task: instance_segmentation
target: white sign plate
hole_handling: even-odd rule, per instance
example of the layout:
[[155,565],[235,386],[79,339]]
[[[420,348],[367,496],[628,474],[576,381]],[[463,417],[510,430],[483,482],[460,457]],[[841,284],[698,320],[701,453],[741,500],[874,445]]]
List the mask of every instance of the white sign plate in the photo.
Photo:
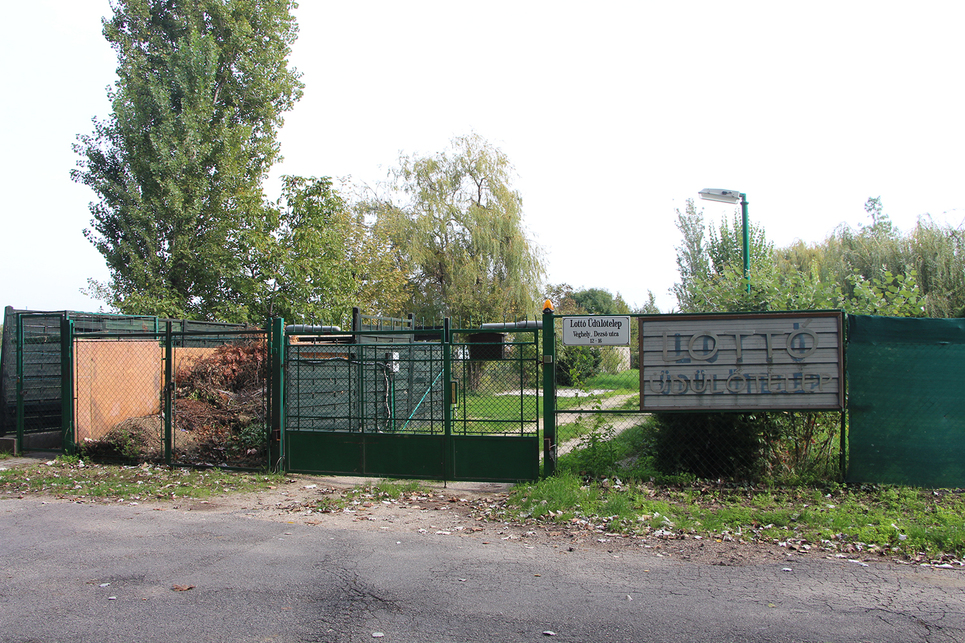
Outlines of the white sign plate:
[[583,316],[579,317],[562,317],[562,324],[563,331],[562,344],[570,346],[629,346],[631,337],[630,322],[630,316]]
[[836,312],[749,314],[747,315],[673,315],[641,319],[640,339],[641,371],[641,409],[646,410],[710,411],[721,410],[772,410],[841,409],[843,401],[841,314]]

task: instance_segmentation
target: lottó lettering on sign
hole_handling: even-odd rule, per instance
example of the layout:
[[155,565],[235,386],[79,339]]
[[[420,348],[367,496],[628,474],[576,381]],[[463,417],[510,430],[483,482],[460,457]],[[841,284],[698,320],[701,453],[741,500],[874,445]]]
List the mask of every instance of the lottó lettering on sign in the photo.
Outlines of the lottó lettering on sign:
[[[807,328],[796,328],[788,332],[758,332],[754,330],[725,332],[698,331],[688,337],[678,334],[670,335],[667,330],[663,332],[662,358],[664,362],[691,361],[713,362],[722,348],[728,348],[734,351],[737,362],[743,361],[743,351],[747,349],[745,338],[762,337],[768,362],[773,360],[775,350],[784,349],[793,360],[800,361],[812,355],[820,346],[817,332]],[[722,342],[726,337],[727,343]]]
[[659,374],[651,373],[648,384],[651,393],[663,395],[683,395],[688,394],[709,395],[746,394],[769,395],[795,393],[799,394],[820,393],[826,392],[826,386],[835,379],[833,375],[822,373],[810,373],[800,372],[784,374],[764,373],[740,373],[732,370],[726,378],[715,374],[706,375],[702,370],[695,371],[692,377],[682,373],[673,374],[668,370],[662,370]]

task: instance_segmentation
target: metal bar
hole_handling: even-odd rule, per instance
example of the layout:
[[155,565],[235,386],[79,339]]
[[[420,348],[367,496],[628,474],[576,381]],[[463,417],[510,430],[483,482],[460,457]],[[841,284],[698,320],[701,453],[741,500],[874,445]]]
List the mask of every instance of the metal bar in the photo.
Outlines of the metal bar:
[[543,357],[542,361],[543,373],[543,429],[544,451],[544,476],[550,476],[555,473],[557,452],[556,417],[555,346],[555,320],[553,308],[548,304],[544,309],[542,322]]
[[[519,365],[519,375],[518,379],[519,385],[519,429],[520,435],[523,435],[525,423],[525,397],[524,393],[525,377],[525,358],[523,348],[517,348],[516,352]],[[522,344],[516,343],[515,346],[518,347]]]
[[846,481],[848,464],[847,449],[848,443],[846,434],[847,422],[847,398],[846,389],[848,385],[847,356],[846,344],[848,340],[847,333],[846,313],[842,309],[839,313],[839,336],[841,340],[839,344],[840,358],[839,379],[840,383],[839,389],[841,414],[840,423],[840,447],[839,462],[841,481]]
[[846,425],[847,427],[846,417],[847,411],[843,409],[840,413],[840,450],[839,461],[841,481],[845,481],[847,476],[848,461],[847,452],[847,448]]
[[172,322],[168,320],[165,324],[165,347],[164,351],[165,373],[164,386],[162,390],[162,396],[164,412],[164,456],[166,465],[171,466],[173,457],[173,430],[174,420],[173,416],[174,410],[174,392],[175,388],[174,377],[174,355]]
[[61,444],[63,452],[69,454],[74,453],[76,445],[74,437],[74,390],[73,347],[73,332],[74,322],[65,316],[61,321],[60,331],[61,349]]
[[446,317],[444,321],[443,364],[443,374],[445,383],[443,387],[443,418],[444,424],[443,451],[445,460],[443,468],[444,480],[452,479],[455,467],[454,458],[454,444],[452,438],[452,424],[453,420],[452,405],[455,401],[452,397],[452,391],[449,383],[452,381],[452,370],[451,366],[452,356],[452,336],[450,322],[450,318]]
[[[270,415],[269,468],[273,470],[284,470],[285,462],[284,456],[285,426],[285,356],[287,345],[287,340],[284,330],[284,318],[276,318],[271,320],[269,339],[270,365],[271,371],[271,391],[270,395],[271,403]],[[301,397],[296,395],[296,400]]]
[[746,284],[746,290],[748,294],[751,292],[750,271],[750,255],[748,209],[748,201],[745,193],[740,193],[742,218],[742,230],[743,265],[744,277]]
[[24,345],[24,339],[22,319],[22,314],[17,312],[16,319],[16,334],[17,340],[16,363],[16,429],[15,452],[18,456],[23,453],[24,422],[24,393],[23,389],[24,375],[23,353]]

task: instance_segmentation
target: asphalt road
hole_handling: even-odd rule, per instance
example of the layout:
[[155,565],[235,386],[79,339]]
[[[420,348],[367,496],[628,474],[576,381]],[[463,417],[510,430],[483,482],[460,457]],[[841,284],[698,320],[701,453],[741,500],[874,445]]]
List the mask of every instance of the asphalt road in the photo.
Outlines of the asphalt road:
[[512,641],[807,642],[841,641],[959,643],[965,642],[965,575],[962,571],[812,558],[789,564],[781,561],[732,566],[707,565],[657,557],[651,550],[622,550],[617,554],[598,547],[570,549],[564,544],[407,532],[384,527],[354,530],[259,520],[235,513],[202,512],[10,499],[0,501],[0,551],[3,579],[0,585],[0,640],[7,642],[220,641],[414,642]]

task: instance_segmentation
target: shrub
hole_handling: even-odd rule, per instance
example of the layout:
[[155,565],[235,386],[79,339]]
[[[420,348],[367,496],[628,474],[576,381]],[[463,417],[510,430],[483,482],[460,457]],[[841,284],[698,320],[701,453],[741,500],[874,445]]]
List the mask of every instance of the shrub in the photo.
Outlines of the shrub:
[[657,415],[657,429],[655,437],[655,464],[662,473],[669,474],[689,473],[699,478],[753,479],[760,475],[762,467],[763,440],[759,415],[742,413],[683,413]]
[[558,385],[581,387],[592,377],[600,372],[602,358],[599,349],[583,346],[567,346],[558,350],[557,357],[556,379]]

